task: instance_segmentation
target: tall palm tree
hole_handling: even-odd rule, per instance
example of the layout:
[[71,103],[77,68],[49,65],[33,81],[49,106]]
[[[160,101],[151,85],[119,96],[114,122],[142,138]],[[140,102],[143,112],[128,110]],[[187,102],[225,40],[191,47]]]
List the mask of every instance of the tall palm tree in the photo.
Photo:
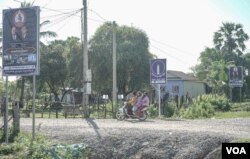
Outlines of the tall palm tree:
[[[46,37],[56,37],[57,36],[56,32],[50,31],[42,31],[41,33],[40,31],[40,36],[41,38]],[[27,1],[21,2],[21,8],[32,7],[34,4],[35,0],[32,2],[25,2]],[[50,21],[48,20],[43,21],[40,25],[40,29],[41,28],[46,25],[50,23]]]
[[213,41],[216,49],[218,49],[223,55],[226,61],[230,60],[226,58],[228,58],[236,55],[236,61],[237,63],[237,59],[242,55],[246,48],[245,42],[249,39],[249,36],[244,32],[243,27],[241,24],[230,23],[229,22],[225,23],[222,23],[222,25],[218,31],[214,33]]

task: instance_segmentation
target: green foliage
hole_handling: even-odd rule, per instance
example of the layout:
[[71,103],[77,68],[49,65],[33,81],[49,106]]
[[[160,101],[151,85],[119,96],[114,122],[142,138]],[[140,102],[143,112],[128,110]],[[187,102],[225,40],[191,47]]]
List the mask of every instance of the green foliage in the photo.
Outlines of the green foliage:
[[63,55],[64,51],[64,42],[62,41],[53,41],[50,46],[41,53],[41,72],[39,77],[38,75],[38,79],[40,83],[45,83],[49,86],[50,90],[50,92],[54,93],[57,98],[58,92],[64,85],[67,79],[68,72],[66,62],[66,60]]
[[52,155],[50,156],[54,159],[59,159],[63,157],[63,158],[68,159],[76,158],[81,158],[83,159],[88,158],[89,152],[88,147],[86,145],[82,144],[75,144],[73,145],[56,145],[52,146],[47,152]]
[[250,116],[250,111],[239,111],[235,112],[216,112],[214,117],[220,119],[236,118],[249,118]]
[[217,49],[221,51],[221,53],[223,53],[225,61],[231,61],[230,56],[227,56],[228,54],[233,53],[239,55],[237,56],[242,55],[243,52],[246,48],[246,46],[244,42],[248,40],[249,38],[249,36],[245,33],[243,29],[243,25],[239,24],[232,23],[226,22],[228,23],[222,23],[222,25],[218,31],[216,32],[215,32],[213,40],[216,49]]
[[164,115],[167,117],[171,117],[175,114],[177,110],[176,103],[174,102],[168,102],[170,103],[165,104],[167,103],[164,104]]
[[151,105],[148,110],[149,114],[150,117],[154,118],[158,116],[158,112],[157,105]]
[[48,145],[48,142],[42,136],[38,135],[36,136],[36,140],[32,142],[32,140],[30,136],[24,133],[20,133],[14,140],[12,143],[8,144],[0,144],[0,155],[9,155],[11,154],[16,156],[16,158],[20,159],[31,158],[35,159],[42,158],[49,158],[48,155],[46,155],[45,151],[44,151]]
[[233,111],[250,111],[250,102],[246,102],[242,103],[234,103],[230,104],[232,105],[230,110]]
[[190,107],[184,111],[181,111],[180,116],[183,118],[193,119],[198,118],[209,118],[214,115],[214,109],[211,104],[211,103],[201,100],[194,100],[194,101],[191,107]]
[[[8,135],[9,142],[13,142],[15,138],[18,134],[16,131],[15,132],[13,127],[10,127],[8,131],[9,133],[9,137]],[[3,130],[1,131],[0,129],[0,143],[5,141],[5,135]]]
[[192,106],[186,109],[183,109],[179,110],[178,115],[184,118],[192,118],[190,119],[199,118],[209,118],[213,116],[216,110],[217,111],[226,111],[230,110],[231,107],[228,99],[223,95],[201,95],[196,98],[193,103]]
[[[223,25],[214,34],[213,40],[214,44],[214,48],[206,48],[201,54],[199,58],[200,63],[193,67],[194,74],[201,80],[206,80],[212,88],[214,93],[226,93],[229,97],[229,91],[230,89],[227,84],[228,82],[228,66],[242,66],[245,68],[250,69],[249,60],[250,62],[250,57],[249,53],[243,54],[245,52],[246,48],[245,42],[249,39],[249,36],[245,33],[241,24],[237,24],[229,22],[221,24]],[[249,87],[250,83],[250,79],[248,77],[244,77],[245,79],[243,90],[243,96],[244,92],[249,95],[250,91]],[[234,97],[236,97],[235,101],[239,101],[239,97],[235,95],[239,94],[233,91]]]
[[220,95],[206,95],[206,98],[208,98],[207,101],[211,103],[214,107],[216,111],[229,111],[231,107],[230,102],[229,104],[229,100],[226,96],[222,95],[218,96]]
[[[118,91],[125,93],[129,90],[140,90],[141,88],[146,89],[145,86],[149,87],[149,65],[148,61],[153,58],[148,49],[149,45],[148,37],[145,32],[136,28],[132,27],[124,26],[116,26],[117,54],[117,81]],[[111,92],[112,86],[112,23],[106,23],[98,28],[94,36],[90,41],[90,46],[89,59],[90,67],[92,71],[93,83],[93,87],[96,91],[101,92]]]
[[[23,159],[28,159],[26,158],[33,159],[58,159],[62,158],[66,159],[77,158],[87,158],[89,154],[89,151],[87,146],[83,144],[71,145],[57,145],[51,146],[51,145],[46,139],[44,136],[38,134],[37,133],[34,141],[32,141],[32,137],[29,135],[25,133],[20,133],[14,140],[11,144],[0,143],[0,156],[9,155],[15,156],[12,158]],[[4,134],[0,131],[0,137]]]

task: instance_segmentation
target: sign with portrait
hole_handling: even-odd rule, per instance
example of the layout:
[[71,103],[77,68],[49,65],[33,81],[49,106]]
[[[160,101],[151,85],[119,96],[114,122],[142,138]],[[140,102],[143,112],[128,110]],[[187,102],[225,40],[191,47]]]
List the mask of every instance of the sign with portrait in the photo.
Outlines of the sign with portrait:
[[242,87],[243,85],[243,67],[241,66],[232,66],[234,67],[230,67],[229,70],[229,86],[236,87]]
[[14,76],[35,75],[39,75],[39,17],[40,19],[39,12],[39,7],[28,7],[30,8],[25,8],[9,9],[3,10],[3,69],[3,75],[8,76]]

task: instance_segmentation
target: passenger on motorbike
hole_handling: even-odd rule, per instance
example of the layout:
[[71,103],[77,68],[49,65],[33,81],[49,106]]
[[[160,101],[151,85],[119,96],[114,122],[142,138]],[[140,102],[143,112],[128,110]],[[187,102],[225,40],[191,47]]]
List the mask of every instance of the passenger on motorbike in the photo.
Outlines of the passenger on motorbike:
[[148,93],[146,92],[144,92],[142,98],[142,104],[138,107],[138,111],[141,111],[143,108],[148,107],[150,102],[149,101]]
[[138,106],[137,105],[137,110],[135,111],[134,112],[135,115],[140,116],[142,112],[141,111],[142,109],[149,106],[149,98],[147,94],[147,92],[144,92],[142,96],[141,95],[141,100]]
[[126,107],[127,109],[127,111],[129,115],[132,114],[132,107],[136,104],[137,100],[136,91],[133,91],[132,94],[132,96],[127,103]]
[[142,103],[142,94],[139,90],[137,93],[137,99],[136,103],[133,107],[133,112],[136,112],[139,106],[140,107]]

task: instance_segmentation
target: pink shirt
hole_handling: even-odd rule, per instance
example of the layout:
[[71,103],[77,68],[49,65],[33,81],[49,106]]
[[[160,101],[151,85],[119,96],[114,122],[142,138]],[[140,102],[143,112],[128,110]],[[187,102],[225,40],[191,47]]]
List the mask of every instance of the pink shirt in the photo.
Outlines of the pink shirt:
[[142,99],[142,106],[149,106],[149,98],[150,97],[146,96]]

